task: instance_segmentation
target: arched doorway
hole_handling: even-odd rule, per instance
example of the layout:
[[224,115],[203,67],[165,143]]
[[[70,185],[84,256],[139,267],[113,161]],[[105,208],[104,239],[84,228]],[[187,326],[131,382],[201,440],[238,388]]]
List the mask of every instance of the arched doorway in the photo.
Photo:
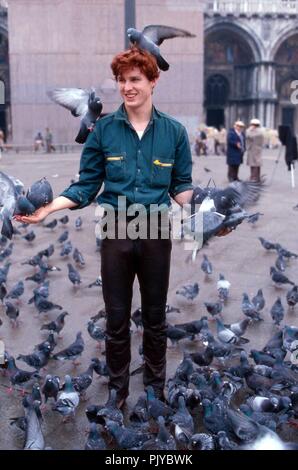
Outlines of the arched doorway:
[[221,126],[225,126],[225,107],[227,106],[229,94],[229,84],[227,79],[223,75],[215,74],[210,76],[207,80],[205,94],[206,99],[205,103],[206,113],[206,125],[215,127],[219,130]]
[[292,81],[297,80],[298,74],[298,32],[289,37],[281,44],[276,53],[274,58],[276,70],[276,87],[278,99],[278,104],[276,108],[276,121],[277,125],[286,125],[291,127],[293,131],[298,132],[298,118],[295,104],[291,102],[291,96],[293,92],[291,85]]
[[251,110],[252,98],[254,91],[252,88],[255,76],[255,60],[253,51],[248,41],[245,40],[246,31],[242,31],[241,34],[226,25],[218,26],[206,34],[205,41],[205,62],[204,66],[205,78],[205,106],[206,124],[218,127],[221,125],[230,126],[234,120],[239,118],[246,122],[250,118]]

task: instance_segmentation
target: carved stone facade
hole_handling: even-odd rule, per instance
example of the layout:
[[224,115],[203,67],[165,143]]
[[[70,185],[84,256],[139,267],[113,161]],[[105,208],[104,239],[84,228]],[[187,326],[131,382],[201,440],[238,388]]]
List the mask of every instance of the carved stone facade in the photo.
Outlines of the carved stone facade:
[[[73,143],[79,124],[66,110],[52,103],[45,94],[48,89],[54,87],[69,87],[73,86],[87,88],[94,85],[102,99],[105,113],[115,110],[121,101],[111,74],[110,63],[114,55],[125,48],[125,0],[8,0],[9,26],[11,87],[13,91],[12,104],[13,139],[15,143],[31,143],[37,132],[49,127],[53,134],[55,143]],[[136,26],[138,30],[149,24],[166,24],[186,29],[197,35],[190,39],[178,38],[164,42],[161,46],[162,53],[171,65],[169,71],[161,73],[159,83],[155,90],[154,102],[159,109],[172,115],[184,123],[191,132],[202,119],[203,87],[203,11],[200,0],[135,0]]]
[[[204,71],[205,93],[205,119],[209,125],[222,125],[229,126],[238,118],[247,123],[253,117],[258,117],[264,126],[276,129],[279,124],[290,125],[298,131],[298,114],[295,106],[291,101],[291,82],[298,79],[298,2],[292,0],[284,2],[280,0],[264,1],[255,3],[255,11],[251,2],[231,2],[224,1],[206,2],[210,5],[205,12],[205,58]],[[224,98],[214,99],[214,90],[224,90]]]

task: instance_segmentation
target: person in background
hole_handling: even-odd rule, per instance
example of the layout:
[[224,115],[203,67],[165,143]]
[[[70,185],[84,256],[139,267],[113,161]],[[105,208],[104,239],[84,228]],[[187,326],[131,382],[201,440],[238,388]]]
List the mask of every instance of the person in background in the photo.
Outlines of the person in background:
[[45,137],[46,149],[46,153],[51,153],[51,152],[56,150],[54,146],[53,145],[53,136],[49,128],[47,126],[46,131]]
[[245,151],[245,137],[244,130],[245,124],[239,120],[235,122],[234,127],[229,130],[227,138],[227,155],[228,175],[228,179],[230,182],[235,181],[239,181],[238,174],[240,164],[243,163],[243,155]]
[[207,154],[207,135],[205,131],[199,128],[196,138],[195,143],[195,152],[197,156],[200,156],[202,152],[205,157]]
[[260,126],[261,126],[259,119],[255,118],[250,121],[250,125],[246,131],[246,145],[247,161],[247,165],[250,166],[250,181],[260,182],[261,177],[262,153],[263,148],[264,144],[264,134]]
[[220,126],[220,129],[217,135],[217,139],[219,147],[219,154],[225,155],[226,153],[227,134],[227,132],[224,126]]
[[36,136],[34,140],[34,150],[35,152],[39,150],[41,146],[43,149],[44,145],[44,140],[42,135],[40,131],[39,131]]

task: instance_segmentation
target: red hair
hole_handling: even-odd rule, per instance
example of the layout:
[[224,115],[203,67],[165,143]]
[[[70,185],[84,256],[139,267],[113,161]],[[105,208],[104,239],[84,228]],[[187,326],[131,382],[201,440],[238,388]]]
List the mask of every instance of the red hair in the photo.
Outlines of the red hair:
[[151,54],[145,50],[135,47],[131,48],[118,54],[114,57],[111,64],[111,68],[114,76],[116,80],[125,72],[131,68],[138,67],[142,73],[146,76],[149,81],[153,81],[155,79],[159,77],[159,71],[155,57]]

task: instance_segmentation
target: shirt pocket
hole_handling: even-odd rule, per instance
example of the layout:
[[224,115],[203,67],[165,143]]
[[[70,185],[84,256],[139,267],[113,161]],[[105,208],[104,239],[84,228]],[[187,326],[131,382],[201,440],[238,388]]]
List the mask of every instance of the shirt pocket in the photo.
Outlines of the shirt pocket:
[[123,153],[119,153],[115,154],[111,154],[105,155],[105,166],[106,176],[109,181],[117,182],[120,181],[124,180],[125,176],[125,154]]
[[151,181],[151,185],[155,187],[165,187],[170,185],[172,169],[174,164],[174,159],[170,159],[160,158],[154,157],[152,168]]

